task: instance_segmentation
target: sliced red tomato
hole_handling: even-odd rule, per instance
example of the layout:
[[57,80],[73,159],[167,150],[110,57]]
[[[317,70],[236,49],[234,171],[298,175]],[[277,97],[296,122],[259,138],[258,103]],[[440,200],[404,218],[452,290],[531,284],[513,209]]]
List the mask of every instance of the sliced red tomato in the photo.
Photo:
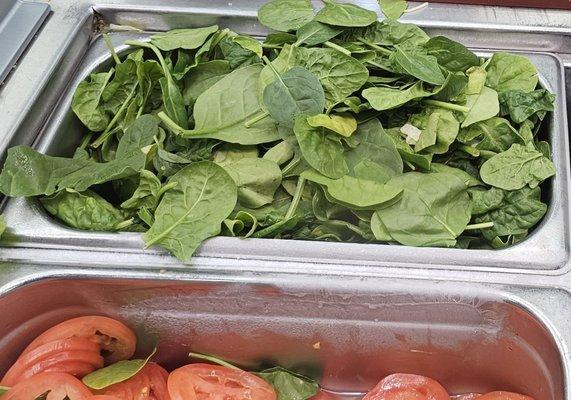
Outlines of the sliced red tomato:
[[475,393],[467,393],[469,394],[465,394],[453,396],[452,397],[453,400],[474,400],[478,398],[480,398],[481,394]]
[[42,372],[64,372],[78,377],[82,377],[103,366],[103,357],[101,357],[99,345],[86,338],[76,337],[61,339],[41,345],[36,348],[21,355],[15,363],[8,371],[0,383],[0,385],[10,387],[25,379]]
[[535,400],[531,397],[515,393],[502,391],[495,391],[483,395],[478,398],[478,400]]
[[34,400],[48,391],[47,400],[61,400],[67,397],[70,400],[83,400],[91,395],[89,389],[79,380],[70,374],[55,372],[44,372],[22,381],[17,384],[2,396],[2,400]]
[[85,399],[83,400],[120,400],[120,399],[114,396],[104,395],[94,395]]
[[408,374],[394,374],[388,376],[382,380],[370,391],[366,395],[362,400],[450,400],[450,397],[446,390],[436,381],[430,378],[418,375]]
[[119,400],[169,400],[170,398],[168,394],[167,385],[168,372],[156,363],[149,363],[139,371],[136,375],[125,381],[112,385],[100,391],[100,394],[115,397]]
[[89,339],[99,345],[108,364],[131,358],[134,353],[136,344],[136,337],[132,330],[122,323],[111,318],[99,316],[86,316],[68,320],[57,325],[49,329],[39,336],[24,350],[24,354],[52,341],[74,337],[80,337]]
[[190,364],[175,370],[168,377],[168,390],[172,400],[276,400],[277,396],[272,386],[262,379],[251,373],[221,366],[199,363]]

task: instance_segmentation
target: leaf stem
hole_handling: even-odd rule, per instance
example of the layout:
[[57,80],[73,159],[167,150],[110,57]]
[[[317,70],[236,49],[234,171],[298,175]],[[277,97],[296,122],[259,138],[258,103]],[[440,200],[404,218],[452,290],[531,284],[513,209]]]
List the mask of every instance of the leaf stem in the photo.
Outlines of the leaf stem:
[[[267,44],[262,44],[262,48],[271,49],[282,49],[283,46]],[[294,43],[294,47],[297,43],[297,41],[295,45]]]
[[480,155],[480,150],[472,146],[464,145],[466,144],[462,144],[458,146],[458,149],[474,157],[479,157]]
[[325,46],[338,51],[346,55],[351,56],[351,51],[340,46],[336,44],[329,41],[327,41],[323,43]]
[[469,107],[463,106],[457,104],[444,102],[436,100],[428,99],[423,101],[426,104],[431,105],[446,109],[458,111],[465,113],[469,113],[470,109]]
[[404,9],[404,13],[412,13],[423,9],[427,7],[430,4],[427,2],[425,2],[415,7],[407,8],[405,11]]
[[188,355],[192,358],[204,360],[208,361],[236,370],[242,371],[241,369],[223,360],[216,357],[203,354],[199,353],[190,352]]
[[108,125],[103,133],[92,143],[91,147],[96,148],[103,144],[111,134],[112,130],[119,119],[123,114],[127,108],[127,106],[130,102],[134,96],[136,91],[137,83],[133,88],[126,100],[123,103],[118,111]]
[[250,128],[251,126],[269,116],[269,113],[265,111],[262,112],[262,113],[245,122],[244,125],[246,128]]
[[120,59],[116,53],[114,47],[110,38],[107,34],[104,33],[102,36],[103,36],[103,39],[111,54],[116,64],[121,64],[121,60]]
[[130,219],[124,221],[117,224],[115,227],[116,230],[121,230],[133,224],[134,220],[134,218],[130,218]]
[[470,224],[466,226],[465,230],[474,230],[491,228],[495,225],[494,224],[493,222],[482,222],[484,223]]
[[298,179],[298,181],[294,195],[291,203],[285,215],[284,220],[287,220],[291,218],[295,213],[299,204],[304,188],[306,180],[306,179],[300,176]]
[[184,129],[177,124],[163,111],[162,111],[157,114],[158,117],[169,130],[176,134],[182,134],[183,131],[184,133]]
[[383,47],[377,45],[367,40],[362,37],[358,37],[357,40],[362,43],[372,48],[373,49],[378,51],[386,55],[391,55],[392,53],[392,51]]
[[377,68],[384,70],[386,70],[386,68],[382,66],[383,65],[377,63],[373,61],[367,61],[367,64],[371,65]]

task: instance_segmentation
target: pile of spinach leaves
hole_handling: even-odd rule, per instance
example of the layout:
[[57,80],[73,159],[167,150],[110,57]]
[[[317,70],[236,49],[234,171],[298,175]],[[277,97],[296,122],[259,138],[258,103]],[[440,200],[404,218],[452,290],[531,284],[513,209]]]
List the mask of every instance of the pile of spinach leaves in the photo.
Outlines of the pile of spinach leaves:
[[544,215],[548,206],[541,201],[540,184],[555,174],[548,143],[541,140],[540,125],[553,106],[554,95],[539,87],[536,67],[523,56],[499,52],[483,60],[461,44],[442,36],[430,38],[417,26],[396,21],[406,7],[406,1],[385,1],[382,5],[387,18],[379,23],[375,12],[350,4],[327,0],[321,10],[314,10],[309,0],[272,0],[259,9],[259,21],[273,30],[263,42],[216,26],[175,30],[151,36],[148,42],[130,41],[131,51],[123,60],[112,51],[115,65],[106,72],[93,73],[76,88],[71,108],[85,127],[85,137],[71,158],[52,157],[22,146],[10,149],[0,180],[0,191],[9,196],[38,196],[48,212],[69,226],[84,230],[142,232],[146,246],[159,245],[183,260],[189,259],[204,239],[220,234],[243,237],[322,240],[346,242],[387,242],[415,246],[439,246],[469,248],[504,247],[522,240]]

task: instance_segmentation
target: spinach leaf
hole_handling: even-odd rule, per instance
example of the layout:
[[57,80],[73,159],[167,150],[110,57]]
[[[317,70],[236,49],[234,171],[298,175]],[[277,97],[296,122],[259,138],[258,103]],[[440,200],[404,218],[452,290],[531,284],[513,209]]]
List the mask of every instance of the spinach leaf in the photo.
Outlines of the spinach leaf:
[[161,88],[165,111],[169,117],[173,119],[177,124],[183,128],[188,128],[188,117],[181,92],[178,86],[170,76],[164,77],[159,79],[159,83]]
[[383,183],[387,182],[390,178],[403,172],[403,162],[393,142],[384,130],[378,119],[372,119],[359,125],[357,132],[353,135],[359,142],[358,146],[345,152],[345,158],[351,174],[356,177],[375,180]]
[[499,195],[488,192],[486,197],[484,207],[479,207],[478,211],[483,211],[473,220],[477,223],[488,222],[493,222],[493,227],[486,229],[482,229],[482,233],[487,240],[491,241],[496,237],[525,234],[531,228],[540,221],[547,211],[547,206],[540,199],[541,193],[538,187],[534,188],[524,187],[518,190],[506,192],[505,191],[501,202],[499,202]]
[[277,122],[286,126],[292,127],[296,117],[300,115],[314,115],[322,112],[325,105],[325,96],[323,88],[317,78],[307,70],[301,67],[294,67],[282,75],[277,75],[278,79],[267,86],[266,87],[263,94],[263,101],[271,117]]
[[[137,113],[139,113],[139,108],[141,113],[152,110],[152,109],[156,108],[153,102],[153,96],[158,86],[158,81],[164,74],[159,63],[153,60],[146,61],[138,62],[137,67],[136,74],[138,82],[137,103],[133,103],[137,108]],[[133,121],[136,119],[137,114],[135,114]],[[130,115],[129,111],[127,111],[127,115]],[[160,99],[160,103],[162,103],[162,99]]]
[[274,162],[280,165],[284,164],[289,161],[294,157],[295,146],[291,142],[287,140],[283,140],[271,148],[264,154],[263,158]]
[[508,115],[514,123],[522,123],[536,113],[544,111],[546,112],[554,110],[554,104],[555,96],[546,90],[542,89],[529,92],[517,91],[506,91],[499,94],[499,99],[501,110],[501,115]]
[[346,175],[338,179],[332,179],[320,174],[314,170],[308,170],[301,174],[302,177],[313,182],[321,184],[327,188],[326,193],[332,201],[345,206],[362,210],[373,210],[388,202],[391,202],[401,194],[403,190],[398,184],[387,183],[383,183],[370,179],[364,179],[348,175]]
[[323,127],[345,137],[349,137],[357,130],[357,120],[349,114],[332,114],[328,115],[324,114],[318,114],[307,118],[307,123],[313,127]]
[[378,21],[365,28],[349,30],[341,38],[347,41],[358,41],[363,38],[365,42],[383,46],[392,46],[406,42],[417,46],[422,45],[429,40],[428,35],[420,28],[413,24],[407,23],[403,23],[393,20],[388,19],[383,21]]
[[164,195],[156,210],[154,223],[143,236],[146,246],[159,245],[168,250],[181,260],[188,260],[199,246],[206,238],[216,235],[220,232],[222,221],[228,217],[236,205],[237,197],[237,188],[231,176],[221,167],[209,161],[203,161],[189,165],[170,178],[169,183],[178,183],[175,187]]
[[457,176],[459,178],[464,182],[467,187],[482,186],[483,183],[467,172],[459,168],[449,166],[449,165],[438,163],[431,163],[430,173],[446,173]]
[[105,88],[102,93],[102,98],[104,102],[104,108],[114,114],[116,114],[127,99],[131,97],[134,90],[138,83],[136,71],[137,71],[137,62],[129,58],[120,64],[116,65],[114,77]]
[[222,166],[239,161],[246,158],[258,158],[259,152],[257,147],[252,145],[247,146],[228,143],[224,143],[220,148],[218,148],[214,154],[213,161]]
[[[237,36],[233,38],[225,37],[220,41],[219,45],[225,60],[229,63],[230,68],[234,69],[254,64],[261,62],[260,56],[262,48],[260,43],[254,39],[252,39],[260,48],[255,48],[249,43],[240,42],[240,38],[246,38],[242,36]],[[244,45],[248,46],[249,48],[244,47]]]
[[193,114],[195,121],[195,128],[191,130],[185,130],[168,120],[164,114],[159,113],[159,117],[163,120],[166,126],[174,132],[188,138],[209,138],[221,140],[233,143],[248,144],[255,144],[271,142],[279,139],[275,123],[267,118],[246,127],[245,123],[261,111],[259,92],[261,65],[252,65],[234,71],[221,79],[201,94],[196,101]]
[[485,162],[482,166],[480,172],[482,180],[489,185],[506,190],[515,190],[520,189],[527,185],[533,188],[548,178],[555,174],[555,168],[552,162],[541,153],[535,149],[532,142],[525,146],[518,144],[513,144],[507,151],[497,154]]
[[402,158],[413,170],[415,166],[424,170],[430,170],[432,157],[432,154],[419,154],[415,152],[413,148],[409,145],[401,135],[398,129],[390,129],[386,131],[389,137],[393,142],[399,154]]
[[465,71],[471,67],[479,65],[479,58],[473,53],[461,44],[443,36],[437,36],[432,38],[424,45],[429,55],[436,57],[438,64],[449,71]]
[[479,94],[471,94],[467,96],[466,105],[469,109],[461,126],[464,128],[469,126],[477,122],[483,121],[498,115],[500,110],[499,105],[498,95],[496,91],[484,86]]
[[43,155],[32,149],[24,146],[17,146],[9,149],[6,162],[0,178],[0,191],[7,195],[16,196],[50,195],[57,191],[64,189],[71,189],[81,192],[94,185],[138,174],[145,164],[146,157],[141,149],[151,143],[153,137],[158,131],[158,123],[154,117],[147,115],[136,120],[130,127],[120,140],[117,151],[117,159],[107,163],[99,163],[87,158],[66,158]]
[[459,141],[466,143],[472,143],[476,149],[490,151],[498,153],[508,150],[513,143],[521,143],[522,140],[518,133],[511,125],[508,120],[498,117],[495,117],[473,124],[469,127],[462,130],[458,137]]
[[439,173],[423,174],[415,172],[410,172],[394,178],[389,183],[404,187],[401,199],[396,203],[377,210],[375,213],[386,229],[391,238],[402,244],[412,246],[455,246],[457,238],[465,229],[470,220],[470,198],[467,192],[467,187],[461,179],[454,175],[446,173]]
[[497,188],[493,187],[488,190],[471,190],[469,193],[472,199],[472,215],[475,216],[481,215],[497,209],[501,206],[504,201],[505,195],[507,192]]
[[416,78],[425,82],[435,85],[442,85],[446,79],[441,70],[436,57],[429,55],[426,50],[418,46],[406,42],[395,46],[395,51],[391,54],[390,59],[399,69]]
[[185,105],[193,105],[201,94],[229,73],[230,73],[230,65],[228,61],[224,60],[214,60],[199,64],[193,70],[193,72],[186,77],[184,83],[183,97]]
[[468,84],[468,78],[464,73],[458,72],[456,73],[451,73],[447,76],[446,80],[442,86],[438,91],[432,98],[446,102],[465,102],[465,90]]
[[375,12],[363,8],[354,4],[342,3],[338,3],[332,0],[323,0],[325,5],[316,15],[314,19],[316,21],[330,25],[349,27],[362,27],[367,26],[373,23],[377,20],[377,16]]
[[103,198],[94,192],[91,191],[79,192],[68,190],[64,190],[52,196],[42,198],[41,202],[45,209],[52,215],[67,225],[81,230],[102,231],[115,231],[120,229],[128,219],[124,213],[116,208]]
[[146,366],[150,358],[154,353],[145,359],[122,360],[95,371],[83,377],[82,382],[91,389],[100,390],[108,387],[114,384],[126,381],[134,376]]
[[226,163],[222,165],[225,170],[232,178],[236,184],[238,189],[238,201],[240,205],[249,208],[258,208],[264,205],[272,203],[276,191],[280,185],[282,180],[282,174],[280,168],[275,162],[261,158],[244,158],[234,162]]
[[286,32],[292,30],[296,30],[312,20],[314,16],[314,10],[309,0],[272,0],[263,5],[258,11],[258,18],[260,23],[272,29]]
[[500,52],[493,55],[487,67],[487,74],[486,85],[500,93],[513,90],[519,90],[525,92],[530,92],[534,90],[538,83],[538,75],[535,66],[526,57],[513,54]]
[[174,184],[168,184],[163,187],[161,181],[151,172],[147,170],[142,170],[140,174],[139,183],[132,196],[121,204],[121,207],[125,209],[138,209],[144,207],[154,211],[162,195],[162,194],[174,186]]
[[290,33],[282,32],[270,32],[265,38],[263,44],[267,47],[271,46],[271,48],[279,48],[287,44],[294,44],[298,39],[296,35]]
[[411,124],[422,130],[421,136],[415,146],[415,152],[422,151],[437,154],[443,154],[448,152],[450,145],[456,140],[459,130],[460,124],[456,119],[452,111],[443,109],[435,109],[427,108],[423,113],[411,116]]
[[392,20],[396,20],[401,17],[407,8],[407,0],[378,0],[379,5],[381,8],[381,10],[387,19]]
[[73,96],[71,106],[73,111],[85,126],[91,131],[97,132],[105,130],[110,121],[109,117],[102,106],[102,95],[114,71],[112,68],[109,72],[101,73],[91,74],[88,79],[81,82],[76,89]]
[[306,117],[302,116],[295,119],[294,132],[303,155],[308,164],[322,174],[330,178],[335,179],[340,178],[348,172],[348,168],[345,160],[343,156],[344,149],[341,143],[331,137],[324,128],[320,127],[316,128],[309,125]]
[[275,367],[259,372],[255,372],[258,376],[273,386],[278,396],[278,400],[306,400],[316,395],[319,390],[319,385],[314,380],[281,367]]
[[156,34],[151,37],[151,43],[162,51],[169,51],[177,49],[185,49],[190,50],[200,48],[212,34],[218,31],[218,25],[212,25],[212,26],[190,29],[176,29],[163,33]]
[[299,48],[295,50],[295,60],[297,64],[305,68],[319,78],[325,92],[326,102],[328,106],[338,103],[362,87],[367,80],[369,74],[367,68],[354,58],[346,55],[334,49],[316,48]]
[[375,110],[381,111],[393,109],[402,106],[410,101],[433,95],[434,93],[425,89],[423,83],[419,81],[405,90],[401,90],[400,88],[384,87],[374,87],[363,90],[362,95],[370,104]]
[[298,29],[296,33],[297,38],[295,45],[304,44],[310,46],[314,46],[328,41],[341,33],[344,29],[334,26],[328,25],[315,21],[311,21]]

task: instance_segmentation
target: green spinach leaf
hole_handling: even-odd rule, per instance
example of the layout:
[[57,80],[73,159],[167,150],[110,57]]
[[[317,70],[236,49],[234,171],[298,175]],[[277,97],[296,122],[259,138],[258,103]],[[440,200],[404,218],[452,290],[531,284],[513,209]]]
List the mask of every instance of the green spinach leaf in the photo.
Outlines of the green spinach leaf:
[[555,175],[555,168],[552,162],[541,153],[535,149],[532,142],[525,146],[518,144],[513,144],[507,151],[497,154],[485,162],[482,166],[480,172],[482,180],[489,185],[506,190],[515,190],[520,189],[527,185],[533,188],[551,176]]
[[292,30],[296,30],[312,20],[314,16],[314,10],[309,0],[272,0],[262,6],[258,11],[258,18],[260,23],[272,29],[286,32]]
[[500,52],[493,55],[487,67],[487,74],[486,85],[500,93],[507,91],[518,90],[525,92],[530,92],[534,90],[538,83],[538,75],[535,67],[530,60],[523,56],[507,53]]
[[348,27],[362,27],[367,26],[373,23],[377,20],[377,14],[373,11],[367,10],[354,4],[342,3],[338,3],[332,0],[324,0],[325,5],[317,14],[313,20],[330,25]]
[[166,193],[159,204],[155,213],[155,220],[152,226],[143,236],[146,246],[158,245],[172,252],[175,256],[184,261],[189,259],[198,247],[206,238],[216,235],[220,232],[222,221],[228,217],[236,205],[237,197],[237,187],[231,176],[221,167],[212,162],[204,161],[191,164],[170,178],[169,183],[177,183],[176,187]]

